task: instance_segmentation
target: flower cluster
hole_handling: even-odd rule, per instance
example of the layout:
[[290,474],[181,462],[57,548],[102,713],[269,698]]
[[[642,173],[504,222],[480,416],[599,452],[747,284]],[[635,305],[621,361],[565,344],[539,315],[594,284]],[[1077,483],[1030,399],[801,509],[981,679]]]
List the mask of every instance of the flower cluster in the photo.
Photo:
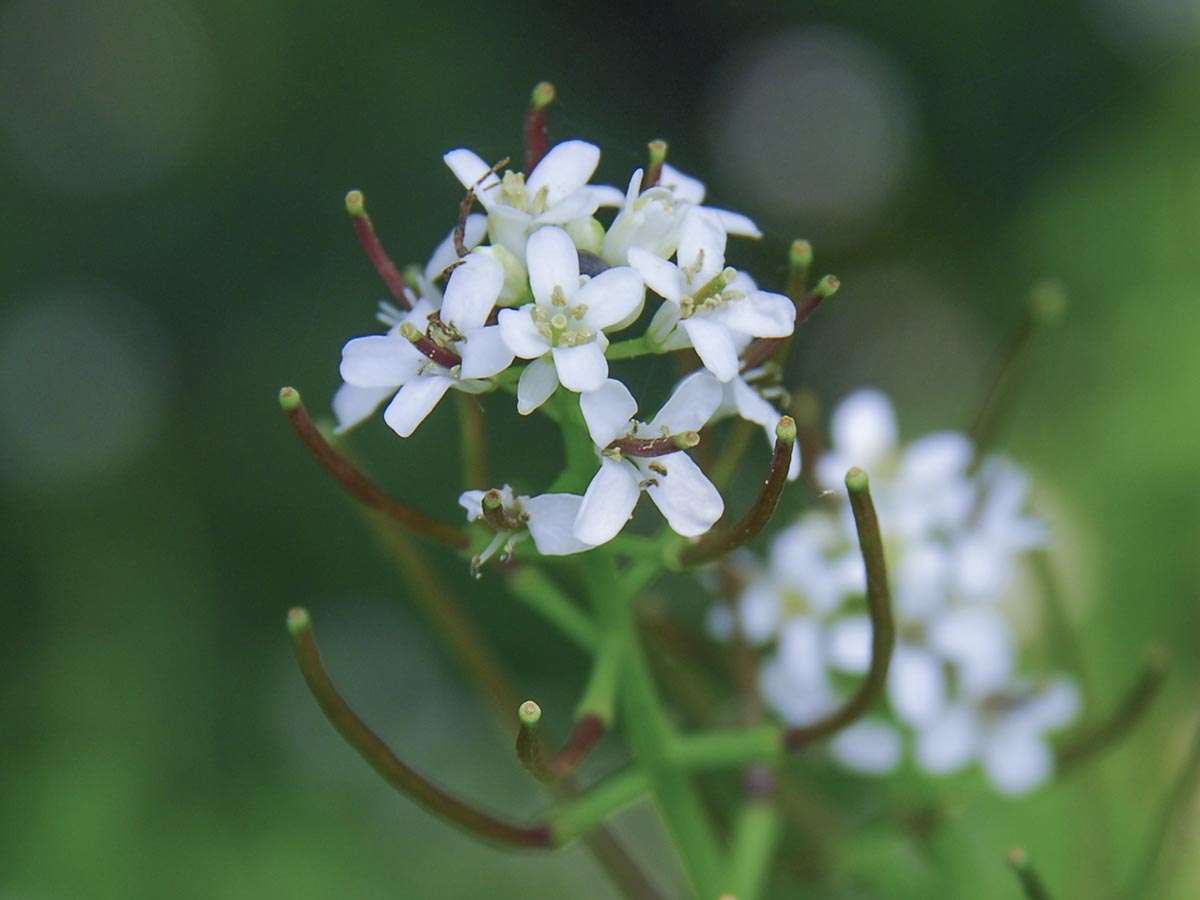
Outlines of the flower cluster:
[[[339,433],[365,420],[384,404],[383,420],[401,437],[411,436],[451,389],[471,394],[508,390],[522,416],[544,408],[558,422],[582,421],[595,447],[595,474],[584,493],[515,497],[507,487],[486,496],[479,484],[461,498],[469,519],[492,526],[497,536],[482,558],[529,536],[541,554],[573,554],[606,543],[622,530],[645,491],[677,533],[692,538],[709,531],[725,510],[720,494],[685,451],[698,441],[698,431],[714,418],[735,413],[764,427],[772,443],[781,414],[756,386],[756,370],[743,355],[753,342],[782,340],[793,332],[798,306],[786,296],[761,290],[748,275],[725,264],[727,236],[759,237],[755,223],[740,214],[704,206],[705,186],[663,162],[663,144],[648,169],[634,171],[626,190],[589,184],[601,158],[598,147],[574,139],[552,147],[524,175],[490,163],[465,148],[447,152],[444,162],[467,193],[458,224],[421,267],[403,279],[395,269],[383,270],[396,298],[379,309],[386,332],[355,338],[344,346],[340,370],[344,383],[333,400]],[[625,384],[611,377],[610,359],[692,348],[704,367],[682,381],[657,416],[645,423],[633,420],[639,405]],[[640,334],[610,343],[644,321]],[[656,309],[644,315],[648,295]],[[485,214],[469,213],[476,200]],[[790,476],[800,471],[795,454]]]
[[[852,770],[884,774],[902,764],[907,738],[916,764],[927,772],[946,775],[978,760],[995,788],[1015,795],[1035,788],[1051,774],[1052,756],[1045,734],[1069,725],[1079,712],[1077,688],[1066,678],[1037,683],[1019,672],[1017,639],[1003,603],[1023,554],[1047,542],[1045,525],[1025,512],[1028,478],[1010,462],[994,457],[975,469],[973,447],[965,435],[949,432],[929,434],[899,449],[895,415],[885,395],[865,389],[847,397],[834,412],[831,424],[832,449],[818,463],[817,478],[832,493],[851,464],[868,468],[892,574],[897,639],[886,690],[894,722],[866,718],[839,733],[829,744],[833,757]],[[727,606],[714,609],[710,625],[726,637],[737,627],[749,643],[766,649],[759,684],[767,702],[787,723],[804,726],[836,708],[847,676],[861,677],[870,666],[872,624],[859,605],[866,586],[848,508],[837,505],[812,511],[776,536],[766,567],[747,561],[735,615]]]

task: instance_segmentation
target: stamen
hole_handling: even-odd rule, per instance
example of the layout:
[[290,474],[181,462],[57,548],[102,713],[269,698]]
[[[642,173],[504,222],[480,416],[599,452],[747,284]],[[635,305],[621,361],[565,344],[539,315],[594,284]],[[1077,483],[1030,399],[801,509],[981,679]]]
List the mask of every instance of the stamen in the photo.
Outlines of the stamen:
[[461,357],[449,349],[440,346],[421,332],[411,323],[406,322],[401,326],[400,333],[421,353],[433,362],[448,369],[453,369],[461,365]]
[[642,458],[658,457],[693,448],[700,443],[700,434],[694,430],[683,433],[650,439],[627,436],[614,441],[605,449],[627,456]]

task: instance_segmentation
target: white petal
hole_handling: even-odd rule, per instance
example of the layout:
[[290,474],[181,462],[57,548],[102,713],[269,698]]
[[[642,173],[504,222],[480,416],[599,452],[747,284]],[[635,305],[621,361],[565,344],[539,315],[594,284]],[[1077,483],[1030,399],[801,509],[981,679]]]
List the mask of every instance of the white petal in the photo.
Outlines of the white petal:
[[395,388],[415,376],[424,359],[411,345],[408,340],[398,335],[372,335],[351,340],[343,347],[340,373],[345,382],[354,386],[367,388],[388,387]]
[[775,440],[774,429],[780,418],[780,413],[742,378],[736,377],[727,383],[731,391],[738,414],[741,418],[769,429],[769,437],[773,445]]
[[723,500],[719,492],[686,453],[678,452],[659,457],[654,461],[667,470],[666,476],[648,469],[647,464],[640,465],[644,478],[656,481],[647,488],[647,492],[675,532],[688,538],[705,534],[721,516],[724,510]]
[[709,212],[715,216],[728,235],[732,235],[757,239],[762,237],[762,233],[753,220],[742,214],[722,209],[708,207]]
[[1061,729],[1071,724],[1079,714],[1082,705],[1079,690],[1073,682],[1064,678],[1059,678],[1027,702],[1019,712],[1019,718],[1031,728],[1040,731],[1052,731]]
[[722,382],[726,382],[738,375],[739,363],[736,347],[728,329],[723,325],[701,316],[693,316],[682,320],[681,324],[705,367],[710,371]]
[[469,254],[461,266],[456,267],[452,272],[445,290],[441,314],[442,321],[453,325],[462,331],[483,326],[492,311],[504,282],[504,270],[502,265],[492,257],[478,254]]
[[897,614],[907,620],[925,621],[945,605],[950,558],[943,544],[929,540],[909,542],[894,561],[895,571],[893,590]]
[[1001,688],[1008,680],[1014,668],[1016,651],[1015,640],[1006,621],[996,610],[982,607],[966,607],[949,610],[939,616],[929,625],[929,644],[936,652],[956,665],[960,691],[971,697],[985,696]]
[[[454,232],[453,231],[438,245],[424,270],[424,277],[431,282],[437,279],[447,267],[459,259],[454,240]],[[487,229],[487,217],[481,214],[475,213],[468,216],[464,232],[464,245],[471,250],[483,240]]]
[[526,185],[530,197],[535,197],[544,188],[547,192],[546,197],[548,206],[554,205],[586,184],[596,169],[600,158],[600,148],[582,141],[572,140],[556,144],[527,176]]
[[334,434],[342,434],[371,416],[378,408],[395,390],[395,386],[363,387],[343,383],[336,392],[332,400],[332,407],[337,423]]
[[529,415],[541,406],[554,392],[559,384],[554,364],[550,358],[542,357],[529,364],[521,374],[518,384],[517,401],[517,409],[520,415]]
[[669,164],[664,162],[661,169],[659,185],[668,189],[678,198],[696,204],[703,202],[706,191],[705,185],[701,181],[683,173]]
[[459,377],[466,379],[490,377],[508,368],[513,360],[513,352],[504,339],[500,326],[488,326],[468,330],[465,341],[460,344],[462,362]]
[[930,774],[946,774],[959,770],[969,763],[978,753],[980,744],[979,724],[973,712],[964,705],[950,707],[942,717],[919,733],[916,746],[917,763]]
[[698,207],[689,211],[685,217],[681,227],[677,258],[680,268],[687,270],[697,270],[689,276],[689,282],[693,289],[704,285],[723,269],[726,240],[726,234],[714,217]]
[[433,409],[453,383],[451,378],[439,375],[426,375],[412,380],[403,386],[384,412],[385,422],[401,437],[409,437]]
[[997,790],[1007,795],[1021,795],[1031,791],[1046,781],[1053,772],[1053,756],[1046,742],[1036,733],[1017,728],[1001,728],[988,737],[983,749],[983,764],[990,781]]
[[899,643],[895,649],[888,677],[888,694],[895,713],[901,720],[918,727],[930,724],[943,713],[946,693],[946,683],[939,659],[923,649]]
[[831,433],[834,446],[840,455],[849,461],[850,465],[861,467],[870,473],[892,452],[896,445],[898,432],[894,411],[890,401],[882,392],[871,389],[863,389],[850,394],[836,408],[831,419]]
[[623,206],[626,194],[616,187],[603,185],[591,185],[581,189],[586,193],[590,194],[596,207],[603,208],[619,208]]
[[539,229],[529,237],[525,253],[531,289],[536,302],[547,307],[551,306],[554,289],[560,287],[566,300],[570,300],[579,289],[579,271],[577,250],[569,235],[561,228],[549,226]]
[[791,682],[799,689],[815,688],[827,682],[827,665],[823,650],[823,636],[820,624],[812,616],[794,616],[786,621],[781,631],[779,646],[780,659]]
[[459,504],[466,512],[468,522],[473,522],[481,518],[483,514],[482,507],[482,499],[486,492],[482,490],[469,490],[462,493],[459,498]]
[[492,167],[476,154],[469,150],[460,148],[450,151],[443,156],[444,161],[466,190],[478,185],[477,195],[486,208],[488,204],[488,200],[492,188],[499,184],[499,178],[493,173],[480,185],[480,181]]
[[738,612],[742,633],[752,645],[761,646],[773,638],[780,626],[782,609],[780,592],[776,586],[767,579],[758,579],[745,589],[738,600]]
[[676,304],[680,302],[684,289],[684,278],[677,266],[639,247],[631,247],[628,251],[629,264],[641,275],[647,287],[664,298]]
[[649,432],[657,434],[665,427],[673,434],[690,431],[697,431],[709,421],[721,402],[723,390],[721,385],[712,374],[705,370],[698,370],[681,380],[659,412],[646,426]]
[[637,403],[625,385],[618,380],[608,379],[597,389],[580,395],[580,408],[594,443],[599,448],[606,447],[616,439],[628,433],[632,426],[632,417],[637,411]]
[[864,615],[854,615],[834,622],[830,628],[828,652],[831,664],[841,671],[853,674],[864,674],[869,670],[872,652],[872,628],[869,618]]
[[677,303],[671,302],[665,302],[660,305],[653,316],[645,334],[649,340],[663,350],[681,349],[690,345],[685,331],[678,328],[681,317],[681,310]]
[[591,341],[572,347],[556,347],[551,350],[558,377],[563,386],[572,391],[579,392],[593,391],[603,385],[608,376],[608,364],[601,345],[596,341]]
[[813,683],[797,683],[790,677],[790,673],[778,655],[767,659],[760,670],[759,683],[764,699],[786,723],[794,725],[805,725],[815,721],[830,711],[835,700],[827,680],[822,678]]
[[780,338],[789,336],[793,333],[796,308],[792,301],[782,295],[761,291],[756,291],[743,298],[730,301],[715,316],[729,328],[753,337]]
[[524,260],[526,255],[526,245],[528,234],[532,221],[530,214],[509,206],[497,203],[490,207],[488,215],[488,232],[494,245],[501,245],[519,260]]
[[940,481],[964,473],[972,460],[974,451],[970,440],[966,435],[955,432],[937,432],[920,437],[908,444],[901,458],[899,469],[901,478],[914,480],[923,484]]
[[621,266],[608,269],[590,280],[575,296],[572,304],[584,304],[588,307],[584,319],[585,324],[596,330],[606,329],[639,314],[644,302],[645,291],[642,279],[636,270],[629,267]]
[[499,312],[498,321],[502,337],[510,349],[515,355],[525,359],[535,359],[541,357],[550,350],[550,345],[546,338],[538,331],[532,313],[534,304],[528,304],[518,309],[504,309]]
[[579,190],[567,196],[534,218],[533,223],[537,225],[564,225],[574,220],[590,217],[597,209],[596,195],[587,190]]
[[590,546],[597,546],[610,540],[621,531],[632,515],[640,495],[639,480],[635,469],[627,463],[602,458],[600,469],[589,485],[574,523],[573,533],[576,538]]
[[539,553],[549,556],[568,555],[586,550],[590,546],[578,540],[572,532],[583,498],[573,494],[544,494],[524,500],[524,506],[529,516],[528,527],[530,534]]
[[894,771],[900,763],[902,751],[900,736],[894,728],[882,722],[865,720],[853,724],[840,732],[829,742],[832,755],[849,770],[865,774],[882,775]]

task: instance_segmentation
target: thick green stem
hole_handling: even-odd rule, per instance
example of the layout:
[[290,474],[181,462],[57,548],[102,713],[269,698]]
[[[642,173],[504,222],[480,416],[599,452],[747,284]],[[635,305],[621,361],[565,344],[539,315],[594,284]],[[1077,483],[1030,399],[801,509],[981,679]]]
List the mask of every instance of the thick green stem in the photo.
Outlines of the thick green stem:
[[655,344],[649,340],[648,336],[643,336],[623,341],[609,346],[605,355],[610,361],[634,358],[646,355],[657,354],[665,352]]
[[734,827],[730,865],[730,877],[733,895],[739,900],[759,900],[762,896],[777,846],[782,835],[782,821],[773,798],[754,797],[748,800],[741,810]]
[[622,810],[646,795],[650,789],[650,779],[642,767],[633,764],[593,786],[587,791],[552,812],[549,817],[549,824],[557,846],[586,834]]
[[673,738],[668,747],[668,757],[672,763],[685,770],[696,770],[739,767],[776,761],[783,757],[782,728],[773,724],[753,728],[716,731],[692,735],[679,735]]

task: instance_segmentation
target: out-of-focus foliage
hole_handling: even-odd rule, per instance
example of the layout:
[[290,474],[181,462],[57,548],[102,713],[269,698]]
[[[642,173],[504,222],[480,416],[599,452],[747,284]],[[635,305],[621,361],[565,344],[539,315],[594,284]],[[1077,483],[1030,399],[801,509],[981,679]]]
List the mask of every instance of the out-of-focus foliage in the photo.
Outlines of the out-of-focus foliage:
[[[439,154],[464,144],[491,158],[519,152],[520,114],[529,86],[546,77],[559,87],[551,132],[599,142],[619,173],[641,158],[647,138],[669,138],[674,163],[709,181],[714,200],[758,216],[769,236],[746,256],[782,278],[789,240],[807,236],[845,288],[799,336],[794,374],[830,399],[868,382],[892,391],[913,433],[967,421],[989,353],[1016,319],[1029,283],[1057,276],[1073,298],[1067,323],[1038,341],[1007,444],[1033,466],[1063,538],[1062,559],[1089,679],[1102,704],[1120,691],[1149,639],[1166,641],[1177,662],[1166,696],[1138,733],[1103,762],[1018,804],[989,798],[978,786],[928,846],[876,830],[863,809],[862,837],[829,865],[850,880],[884,897],[1014,897],[1002,854],[1016,842],[1032,848],[1058,897],[1103,897],[1133,863],[1194,727],[1200,624],[1200,353],[1200,32],[1181,4],[1143,3],[1132,20],[1117,1],[991,4],[588,4],[190,3],[185,0],[15,0],[0,11],[0,495],[5,519],[0,750],[0,896],[30,900],[133,898],[522,897],[609,897],[594,864],[578,849],[543,859],[482,848],[385,791],[325,726],[290,665],[282,611],[302,602],[322,618],[330,664],[364,712],[419,765],[495,807],[531,816],[546,799],[512,759],[509,722],[498,727],[434,638],[355,513],[294,443],[274,404],[278,385],[296,383],[317,411],[335,388],[340,343],[364,331],[381,288],[357,249],[340,201],[345,189],[363,188],[382,236],[398,260],[421,260],[446,231],[458,191]],[[522,690],[565,712],[579,687],[579,665],[523,610],[510,607],[493,580],[474,584],[455,560],[436,558],[496,639]],[[375,422],[354,441],[382,481],[426,508],[457,516],[453,416],[441,415],[404,444]],[[1196,896],[1198,863],[1177,852],[1164,899]],[[498,456],[496,471],[516,481],[538,472],[535,462]],[[672,878],[669,851],[645,836],[645,856]],[[638,835],[655,833],[644,810],[621,823]],[[496,406],[495,428],[531,427]],[[819,192],[842,183],[845,205]]]

